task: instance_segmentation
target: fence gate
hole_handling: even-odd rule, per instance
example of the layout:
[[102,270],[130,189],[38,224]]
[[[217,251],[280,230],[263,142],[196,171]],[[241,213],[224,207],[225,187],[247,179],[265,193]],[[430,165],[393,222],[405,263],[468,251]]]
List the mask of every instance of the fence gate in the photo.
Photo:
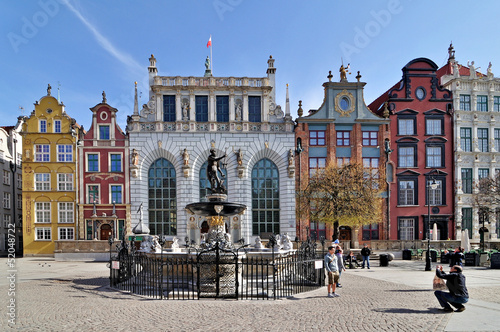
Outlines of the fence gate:
[[238,298],[239,276],[238,256],[237,252],[221,248],[219,242],[216,242],[214,247],[200,252],[197,256],[197,276],[198,298]]

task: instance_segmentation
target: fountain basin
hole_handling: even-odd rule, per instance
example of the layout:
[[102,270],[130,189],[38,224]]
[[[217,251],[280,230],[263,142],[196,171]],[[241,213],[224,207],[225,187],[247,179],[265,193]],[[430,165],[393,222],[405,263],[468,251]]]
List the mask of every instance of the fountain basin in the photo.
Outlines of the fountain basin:
[[[188,204],[185,208],[189,213],[201,216],[220,216],[227,217],[235,215],[240,214],[246,209],[246,205],[234,203],[217,201],[213,201],[209,202],[200,202]],[[214,206],[223,206],[223,209],[218,214]]]

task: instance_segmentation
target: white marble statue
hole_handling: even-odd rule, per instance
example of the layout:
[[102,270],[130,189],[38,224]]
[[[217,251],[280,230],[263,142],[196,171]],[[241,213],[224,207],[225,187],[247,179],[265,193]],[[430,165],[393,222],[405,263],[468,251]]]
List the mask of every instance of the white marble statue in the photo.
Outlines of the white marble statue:
[[179,239],[175,237],[174,237],[172,241],[172,243],[171,248],[174,249],[179,249],[179,242],[178,244]]
[[293,248],[293,243],[292,243],[290,238],[287,232],[283,235],[282,244],[282,249],[285,250],[292,250]]
[[260,237],[261,236],[257,236],[255,240],[255,243],[254,248],[259,249],[265,248],[264,247],[262,243],[262,241]]

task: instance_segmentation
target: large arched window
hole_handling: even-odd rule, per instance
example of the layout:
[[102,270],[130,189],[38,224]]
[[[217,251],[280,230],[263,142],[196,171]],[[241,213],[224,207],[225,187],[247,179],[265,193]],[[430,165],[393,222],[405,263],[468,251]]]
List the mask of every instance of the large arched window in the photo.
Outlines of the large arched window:
[[252,235],[261,235],[261,233],[272,233],[276,234],[280,232],[280,216],[279,193],[279,174],[277,166],[270,160],[266,158],[258,161],[252,170]]
[[[207,171],[208,161],[206,161],[201,167],[199,175],[199,187],[200,201],[207,201],[206,196],[206,195],[211,193],[209,189],[206,188],[210,188],[210,183],[207,177]],[[224,175],[223,184],[227,190],[227,171],[225,168],[221,168],[222,171]]]
[[176,185],[176,173],[172,164],[164,158],[160,158],[153,163],[150,168],[148,174],[148,187],[149,209],[149,227],[152,235],[177,235],[177,222]]

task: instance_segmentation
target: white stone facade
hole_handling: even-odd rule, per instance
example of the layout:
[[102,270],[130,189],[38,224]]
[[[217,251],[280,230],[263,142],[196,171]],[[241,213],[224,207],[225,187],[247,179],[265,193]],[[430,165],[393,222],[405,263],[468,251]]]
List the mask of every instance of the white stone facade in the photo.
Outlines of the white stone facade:
[[22,120],[18,118],[18,123],[12,127],[0,127],[0,171],[1,169],[0,196],[3,202],[0,206],[0,255],[5,256],[9,254],[22,254],[22,170],[21,165],[22,151],[22,138],[19,133],[21,129]]
[[[201,217],[189,215],[185,209],[186,204],[200,202],[200,169],[207,160],[211,149],[215,148],[217,157],[227,153],[226,161],[228,202],[244,204],[248,207],[243,214],[228,218],[226,225],[234,241],[244,237],[246,243],[253,243],[258,234],[252,234],[252,170],[256,163],[265,157],[270,160],[278,167],[279,179],[279,232],[295,237],[295,186],[294,167],[290,161],[290,151],[295,149],[294,124],[288,111],[285,115],[280,106],[276,106],[274,94],[274,59],[270,58],[268,64],[267,77],[259,78],[211,77],[166,77],[156,76],[156,59],[152,56],[150,60],[150,102],[139,111],[137,105],[127,124],[130,147],[138,152],[140,158],[131,161],[131,194],[132,228],[139,221],[137,211],[142,202],[144,207],[143,222],[149,225],[148,200],[148,172],[152,164],[160,158],[165,158],[174,166],[176,174],[177,226],[177,238],[183,239],[187,236],[192,240],[199,241],[200,226],[203,221]],[[208,121],[200,122],[195,121],[195,99],[197,95],[208,96]],[[261,122],[249,122],[248,96],[259,96],[261,100]],[[229,118],[227,122],[218,122],[216,111],[216,96],[227,96],[229,103]],[[163,121],[163,95],[175,95],[175,121]],[[237,155],[238,151],[242,152],[239,159]],[[185,156],[185,149],[189,156]]]
[[[494,77],[491,71],[491,64],[486,76],[477,74],[472,62],[469,68],[460,66],[453,57],[449,60],[449,64],[452,69],[451,75],[445,75],[441,77],[441,82],[445,88],[451,90],[453,94],[454,116],[453,114],[454,129],[455,193],[455,208],[456,238],[461,240],[461,232],[465,227],[466,220],[469,216],[462,215],[463,208],[472,212],[472,242],[478,243],[480,239],[479,230],[482,226],[479,219],[478,209],[473,205],[473,194],[477,192],[480,173],[486,170],[490,176],[495,176],[500,169],[500,152],[495,137],[500,134],[500,79]],[[489,219],[490,223],[484,225],[489,231],[485,237],[485,241],[500,241],[497,232],[497,218],[495,212],[497,207],[491,206]],[[472,170],[472,183],[462,178],[462,172],[465,168]],[[482,136],[487,131],[487,150],[484,143],[480,147],[481,141],[478,136],[478,129],[482,130]],[[470,128],[471,138],[467,139],[468,128]],[[465,102],[469,97],[462,97],[470,95],[470,103]]]

